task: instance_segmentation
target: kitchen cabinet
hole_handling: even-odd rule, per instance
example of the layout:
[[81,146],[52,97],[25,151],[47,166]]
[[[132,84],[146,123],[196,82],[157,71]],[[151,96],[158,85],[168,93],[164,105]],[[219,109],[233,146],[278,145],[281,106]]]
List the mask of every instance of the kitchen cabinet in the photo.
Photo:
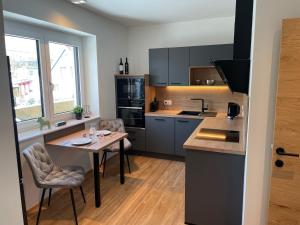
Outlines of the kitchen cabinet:
[[206,224],[229,225],[242,225],[243,194],[244,168],[244,156],[240,155],[220,153],[196,150],[186,150],[186,161],[185,212],[185,224]]
[[159,49],[149,49],[149,65],[150,81],[150,85],[153,86],[166,86],[168,85],[169,67],[169,49],[167,48],[161,48]]
[[225,44],[221,45],[214,45],[200,46],[190,47],[190,66],[198,67],[202,67],[213,66],[210,61],[229,59],[233,59],[233,44]]
[[169,76],[168,85],[173,86],[185,86],[189,85],[189,47],[181,47],[177,48],[170,48],[169,51],[169,64],[168,62],[169,68]]
[[145,140],[145,128],[125,127],[126,131],[128,134],[128,140],[131,142],[132,146],[132,150],[146,151]]
[[151,152],[167,154],[172,155],[185,156],[185,151],[183,148],[184,143],[196,128],[200,124],[202,120],[200,119],[173,118],[166,117],[150,116],[146,116],[146,125],[145,123],[146,131],[146,147],[147,151]]
[[146,141],[147,151],[151,152],[167,154],[172,155],[174,154],[174,119],[172,118],[152,116],[146,116]]
[[152,86],[185,86],[189,85],[189,79],[190,67],[209,67],[214,66],[210,63],[215,60],[226,59],[233,59],[233,44],[224,44],[222,45],[209,45],[205,46],[185,47],[169,48],[149,49],[149,62],[150,84]]
[[175,154],[181,156],[185,156],[185,149],[183,149],[183,145],[184,143],[197,127],[201,122],[203,120],[197,119],[188,119],[176,118],[175,121]]

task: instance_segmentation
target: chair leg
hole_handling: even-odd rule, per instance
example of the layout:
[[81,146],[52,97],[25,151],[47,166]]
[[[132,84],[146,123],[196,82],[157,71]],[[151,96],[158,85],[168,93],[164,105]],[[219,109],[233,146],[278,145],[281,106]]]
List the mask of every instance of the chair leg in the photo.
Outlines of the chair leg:
[[107,153],[108,152],[104,152],[104,157],[103,168],[103,172],[102,177],[104,177],[106,165]]
[[39,223],[40,216],[41,212],[41,210],[43,203],[45,193],[46,189],[44,187],[42,194],[40,203],[39,208],[38,214],[37,217],[36,225],[40,224]]
[[72,204],[74,216],[75,222],[76,225],[78,225],[77,216],[75,204],[74,198],[73,191],[74,190],[70,189],[70,192]]
[[82,186],[80,186],[80,189],[84,203],[86,204],[85,196],[83,190]]
[[131,173],[130,163],[129,158],[127,153],[126,156],[128,167],[129,173]]
[[101,168],[101,167],[103,163],[105,153],[102,154],[101,162],[99,167]]
[[51,196],[52,192],[52,188],[50,188],[49,191],[48,204],[48,208],[50,206]]

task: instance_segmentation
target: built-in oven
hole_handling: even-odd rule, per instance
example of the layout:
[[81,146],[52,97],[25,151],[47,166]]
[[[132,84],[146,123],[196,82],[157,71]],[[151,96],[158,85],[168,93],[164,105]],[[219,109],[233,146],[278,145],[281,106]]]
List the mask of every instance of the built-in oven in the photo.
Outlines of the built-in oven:
[[118,114],[118,118],[122,118],[125,126],[128,127],[137,127],[144,128],[145,126],[144,108],[140,107],[126,107],[118,106],[117,113]]
[[117,77],[116,80],[117,114],[117,118],[122,118],[126,127],[139,127],[144,128],[145,126],[144,107],[145,109],[145,81],[143,77]]

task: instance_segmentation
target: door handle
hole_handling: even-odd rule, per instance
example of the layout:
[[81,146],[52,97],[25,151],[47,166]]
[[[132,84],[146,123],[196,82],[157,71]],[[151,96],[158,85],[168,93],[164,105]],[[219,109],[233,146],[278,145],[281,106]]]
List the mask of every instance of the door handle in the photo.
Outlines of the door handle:
[[287,156],[295,157],[299,157],[299,154],[295,153],[291,153],[285,152],[286,151],[282,148],[280,147],[276,149],[276,152],[278,155]]

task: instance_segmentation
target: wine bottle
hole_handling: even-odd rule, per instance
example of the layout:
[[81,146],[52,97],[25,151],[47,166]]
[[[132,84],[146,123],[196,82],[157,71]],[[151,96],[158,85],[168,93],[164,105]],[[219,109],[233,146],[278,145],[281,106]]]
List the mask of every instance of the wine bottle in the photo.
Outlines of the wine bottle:
[[119,74],[123,74],[124,72],[124,68],[122,60],[122,58],[120,58],[119,70]]
[[125,69],[125,74],[129,74],[129,66],[127,57],[126,56]]

